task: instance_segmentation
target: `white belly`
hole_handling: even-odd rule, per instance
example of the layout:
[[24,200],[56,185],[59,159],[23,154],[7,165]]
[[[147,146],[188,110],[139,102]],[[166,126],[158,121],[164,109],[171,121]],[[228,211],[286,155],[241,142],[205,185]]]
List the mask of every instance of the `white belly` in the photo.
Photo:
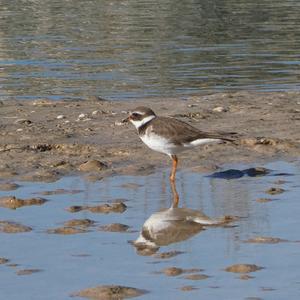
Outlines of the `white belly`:
[[149,135],[140,136],[141,140],[150,148],[155,151],[167,154],[168,155],[172,155],[177,153],[180,152],[182,147],[178,147],[175,145],[171,143],[166,139],[153,133]]
[[140,136],[141,140],[150,148],[155,151],[159,152],[164,153],[170,156],[178,153],[186,149],[191,148],[202,145],[212,143],[218,143],[222,141],[219,139],[213,139],[209,138],[205,139],[200,139],[181,145],[175,145],[165,138],[160,136],[153,133],[149,134],[145,134],[144,136]]

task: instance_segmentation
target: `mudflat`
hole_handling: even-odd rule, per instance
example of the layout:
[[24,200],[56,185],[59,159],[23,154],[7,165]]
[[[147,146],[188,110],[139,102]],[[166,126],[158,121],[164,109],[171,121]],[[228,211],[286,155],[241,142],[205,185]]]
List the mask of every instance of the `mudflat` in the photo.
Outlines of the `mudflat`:
[[201,147],[182,153],[179,166],[197,171],[211,171],[226,163],[257,162],[264,160],[292,159],[300,155],[300,92],[290,92],[259,93],[255,92],[236,92],[194,96],[183,99],[166,98],[156,99],[144,99],[128,101],[109,101],[96,97],[77,101],[69,100],[56,102],[41,99],[33,101],[0,101],[0,178],[6,179],[13,178],[31,181],[53,181],[63,176],[78,173],[93,173],[92,179],[100,179],[105,176],[128,174],[135,175],[152,173],[158,168],[171,166],[168,156],[150,150],[139,140],[135,128],[130,124],[120,123],[130,110],[138,106],[149,106],[159,115],[176,117],[204,131],[236,132],[236,142]]

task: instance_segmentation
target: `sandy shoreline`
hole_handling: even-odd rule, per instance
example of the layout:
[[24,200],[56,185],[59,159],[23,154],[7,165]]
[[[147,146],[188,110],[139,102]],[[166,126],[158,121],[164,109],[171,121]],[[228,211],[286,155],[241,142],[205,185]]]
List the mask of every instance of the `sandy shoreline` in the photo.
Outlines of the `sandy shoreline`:
[[[119,121],[126,116],[126,111],[140,105],[150,106],[158,115],[175,116],[203,130],[233,131],[240,134],[236,144],[211,145],[183,153],[180,157],[180,168],[191,168],[196,171],[211,171],[224,164],[230,163],[259,162],[277,159],[292,159],[300,156],[300,93],[295,92],[281,93],[268,93],[238,92],[190,97],[186,100],[178,99],[145,99],[123,102],[94,99],[78,101],[51,102],[46,100],[34,101],[0,101],[0,178],[34,181],[52,181],[66,175],[84,172],[92,173],[92,178],[96,179],[115,174],[129,174],[134,175],[147,174],[163,167],[170,167],[170,161],[168,157],[150,150],[140,141],[132,124],[120,125]],[[92,164],[91,167],[79,169],[80,165],[89,160],[101,161],[103,165]]]

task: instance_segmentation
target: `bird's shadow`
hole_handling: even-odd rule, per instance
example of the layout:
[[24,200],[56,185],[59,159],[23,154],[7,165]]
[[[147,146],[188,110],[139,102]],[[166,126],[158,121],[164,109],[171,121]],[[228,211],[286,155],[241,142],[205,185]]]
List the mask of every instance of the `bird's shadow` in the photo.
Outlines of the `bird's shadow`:
[[241,170],[235,169],[229,169],[224,171],[216,172],[212,174],[207,176],[208,177],[212,178],[225,179],[229,180],[236,179],[246,176],[251,177],[274,176],[291,176],[294,174],[286,173],[279,173],[275,172],[272,170],[262,167],[252,167],[245,169]]

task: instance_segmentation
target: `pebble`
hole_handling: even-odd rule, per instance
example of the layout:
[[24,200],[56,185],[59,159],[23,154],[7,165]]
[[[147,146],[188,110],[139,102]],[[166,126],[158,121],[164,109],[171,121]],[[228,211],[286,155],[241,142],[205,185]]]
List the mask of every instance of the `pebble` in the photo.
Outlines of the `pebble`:
[[109,213],[113,212],[118,213],[123,213],[127,208],[127,206],[122,202],[118,202],[114,203],[110,204],[112,205],[106,204],[96,206],[88,207],[87,206],[87,210],[94,213]]
[[159,253],[154,256],[156,258],[163,259],[167,259],[171,258],[180,254],[181,254],[185,253],[181,251],[177,251],[173,250],[175,251],[171,251]]
[[40,99],[41,100],[36,100],[32,102],[32,105],[37,106],[55,106],[53,102],[53,101],[46,100]]
[[62,226],[64,227],[60,227],[52,229],[48,229],[47,232],[47,233],[52,234],[58,234],[69,235],[81,233],[86,233],[87,231],[88,230],[77,228],[72,227],[68,227]]
[[104,163],[97,160],[90,160],[80,165],[78,169],[81,171],[86,172],[100,171],[106,169],[107,169],[107,165]]
[[117,126],[122,126],[126,125],[126,123],[121,121],[115,121],[114,125],[115,124]]
[[217,112],[221,113],[222,112],[226,112],[227,110],[227,109],[221,106],[213,108],[213,112]]
[[101,111],[96,110],[92,112],[92,115],[95,116],[102,113],[99,112]]
[[83,119],[87,117],[87,115],[83,113],[79,115],[78,118],[79,119]]
[[165,275],[170,276],[177,276],[183,273],[183,269],[175,267],[170,267],[168,268],[167,268],[162,271]]
[[27,232],[32,231],[32,228],[28,226],[23,225],[15,222],[9,221],[0,221],[0,232],[8,233],[12,233]]
[[243,280],[247,280],[255,278],[254,277],[250,275],[246,274],[241,274],[239,277],[239,279]]
[[1,257],[0,258],[0,264],[5,264],[9,262],[9,259],[8,259]]
[[263,269],[263,267],[258,266],[254,264],[235,264],[230,266],[225,269],[226,272],[243,273],[248,273],[257,271]]
[[268,198],[259,198],[255,200],[260,203],[265,203],[273,201],[272,199]]
[[124,224],[116,223],[112,223],[112,224],[101,226],[99,228],[100,231],[117,232],[126,232],[129,228],[129,226]]
[[47,200],[42,198],[38,198],[22,199],[17,198],[14,196],[3,196],[5,197],[0,197],[0,207],[3,207],[13,209],[19,208],[23,206],[37,205],[41,205],[45,203]]
[[40,272],[43,270],[39,269],[23,269],[16,272],[17,275],[30,275],[34,273]]
[[245,241],[245,243],[252,243],[269,244],[275,244],[283,242],[288,242],[288,240],[280,239],[281,238],[267,237],[259,236],[257,237],[251,238]]
[[210,276],[203,274],[189,274],[191,275],[187,275],[183,278],[187,279],[192,280],[203,280],[209,278]]
[[283,193],[285,190],[281,188],[273,187],[272,187],[265,192],[271,195],[274,195]]
[[104,285],[102,286],[97,286],[92,288],[88,288],[72,294],[71,296],[74,297],[82,297],[91,299],[95,300],[106,299],[121,299],[128,298],[137,297],[146,293],[149,291],[134,288],[125,286],[111,285]]
[[187,285],[180,288],[181,291],[189,291],[195,290],[199,289],[193,286]]
[[12,183],[0,183],[0,190],[5,191],[14,190],[20,187],[18,184]]
[[59,115],[55,118],[58,119],[62,119],[66,118],[65,115]]
[[72,227],[76,226],[85,227],[92,226],[95,222],[95,221],[88,219],[71,219],[73,220],[66,221],[64,224],[65,227]]
[[15,122],[15,124],[24,124],[28,125],[32,123],[32,121],[28,119],[17,119]]
[[105,204],[94,206],[72,206],[67,209],[68,211],[73,213],[78,212],[83,210],[87,210],[93,213],[113,213],[111,212],[118,213],[123,213],[125,210],[126,212],[127,206],[122,202],[116,202],[111,204]]

